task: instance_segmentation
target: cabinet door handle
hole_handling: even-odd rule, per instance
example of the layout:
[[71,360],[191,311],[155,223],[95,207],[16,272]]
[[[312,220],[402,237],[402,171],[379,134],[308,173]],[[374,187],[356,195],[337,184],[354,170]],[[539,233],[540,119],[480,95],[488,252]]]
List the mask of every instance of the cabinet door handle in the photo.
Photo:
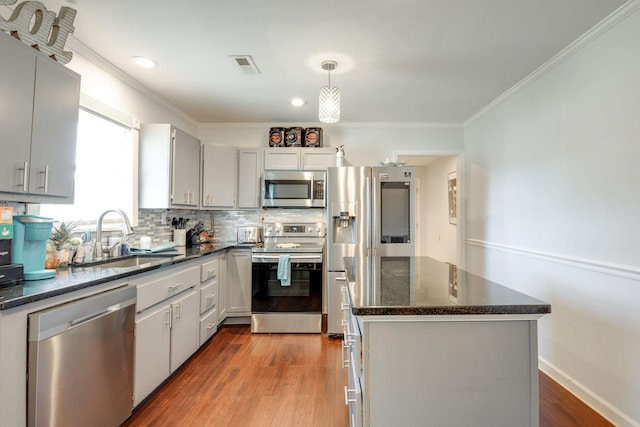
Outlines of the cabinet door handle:
[[44,171],[39,173],[44,174],[43,183],[44,184],[40,187],[42,188],[44,193],[48,193],[48,187],[49,169],[49,165],[45,165]]
[[170,328],[171,328],[171,321],[172,317],[171,315],[171,311],[170,309],[165,312],[165,321],[162,323]]
[[341,310],[343,311],[347,311],[349,308],[349,304],[347,303],[341,303]]
[[177,303],[175,306],[175,318],[176,320],[180,320],[181,318],[181,304],[183,303]]
[[18,170],[23,171],[23,177],[22,184],[18,184],[18,187],[22,187],[24,192],[28,192],[28,186],[29,166],[29,162],[25,161],[22,168],[18,168]]

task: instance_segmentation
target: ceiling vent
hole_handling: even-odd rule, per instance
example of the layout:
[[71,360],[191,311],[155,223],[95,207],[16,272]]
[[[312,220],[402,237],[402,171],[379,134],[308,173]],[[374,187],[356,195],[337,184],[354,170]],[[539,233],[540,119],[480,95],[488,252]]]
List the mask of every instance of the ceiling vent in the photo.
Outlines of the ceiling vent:
[[232,58],[241,70],[246,74],[261,74],[250,55],[233,55]]

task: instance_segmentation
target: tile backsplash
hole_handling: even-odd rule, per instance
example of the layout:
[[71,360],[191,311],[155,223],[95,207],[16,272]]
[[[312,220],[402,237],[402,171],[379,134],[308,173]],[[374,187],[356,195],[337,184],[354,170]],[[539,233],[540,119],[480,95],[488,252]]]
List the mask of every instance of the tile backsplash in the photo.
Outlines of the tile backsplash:
[[325,222],[325,209],[275,209],[253,210],[207,211],[184,210],[142,209],[138,213],[138,226],[134,227],[136,242],[142,234],[152,237],[152,244],[171,241],[173,229],[171,222],[172,218],[189,218],[186,228],[192,228],[199,220],[203,221],[205,230],[209,231],[213,230],[213,237],[220,241],[236,241],[237,235],[236,229],[240,226],[259,226],[266,222]]
[[[326,209],[275,209],[214,211],[190,210],[144,209],[140,209],[138,213],[138,224],[133,227],[135,233],[128,241],[133,247],[138,243],[141,236],[151,236],[153,245],[173,240],[173,228],[171,224],[172,218],[189,218],[186,228],[192,228],[199,220],[203,221],[205,230],[209,231],[213,230],[213,237],[220,241],[236,241],[237,237],[236,229],[240,226],[259,226],[267,222],[325,222]],[[37,213],[29,211],[29,206],[21,203],[2,203],[14,207],[14,214]],[[106,239],[111,235],[120,235],[118,231],[105,231],[102,239]],[[91,236],[95,239],[95,233]]]

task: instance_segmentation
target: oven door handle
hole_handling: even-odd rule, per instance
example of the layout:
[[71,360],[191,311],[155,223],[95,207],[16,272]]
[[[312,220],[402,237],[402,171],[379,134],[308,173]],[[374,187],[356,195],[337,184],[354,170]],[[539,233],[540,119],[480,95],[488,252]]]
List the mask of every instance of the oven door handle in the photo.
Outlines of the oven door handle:
[[[316,260],[321,263],[323,257],[319,255],[301,255],[299,256],[290,256],[290,262],[296,262],[296,260]],[[252,259],[253,261],[266,260],[279,260],[279,255],[254,255]]]

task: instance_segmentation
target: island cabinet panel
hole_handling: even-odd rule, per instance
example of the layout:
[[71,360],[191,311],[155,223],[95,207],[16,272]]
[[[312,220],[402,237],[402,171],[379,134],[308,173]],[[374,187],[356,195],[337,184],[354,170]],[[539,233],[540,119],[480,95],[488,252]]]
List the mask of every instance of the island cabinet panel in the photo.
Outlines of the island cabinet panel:
[[366,397],[364,401],[364,425],[373,426],[422,426],[427,418],[430,425],[471,426],[528,426],[537,425],[531,414],[532,407],[537,411],[537,395],[536,376],[531,374],[537,367],[535,335],[531,330],[533,321],[519,321],[389,322],[375,323],[365,322],[363,335],[364,381],[366,385]]

